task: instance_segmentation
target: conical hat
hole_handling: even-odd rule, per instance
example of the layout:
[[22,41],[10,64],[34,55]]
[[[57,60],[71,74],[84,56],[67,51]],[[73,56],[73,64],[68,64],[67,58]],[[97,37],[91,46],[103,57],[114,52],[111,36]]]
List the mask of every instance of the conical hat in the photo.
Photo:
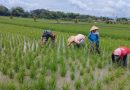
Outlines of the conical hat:
[[89,30],[91,31],[95,30],[99,30],[99,28],[95,26],[91,26],[93,27]]

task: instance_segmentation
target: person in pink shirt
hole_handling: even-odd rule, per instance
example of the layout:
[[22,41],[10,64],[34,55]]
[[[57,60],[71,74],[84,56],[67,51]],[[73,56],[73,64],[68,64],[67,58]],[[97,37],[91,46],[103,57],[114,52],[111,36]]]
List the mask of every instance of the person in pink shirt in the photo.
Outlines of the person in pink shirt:
[[82,47],[80,46],[84,43],[85,37],[85,36],[81,34],[79,34],[75,36],[70,36],[68,39],[68,46],[72,44],[76,44],[77,47]]
[[112,54],[112,61],[113,63],[118,62],[120,62],[120,60],[123,64],[123,66],[127,66],[127,55],[130,54],[130,49],[128,47],[122,46],[120,47],[115,50],[114,51]]

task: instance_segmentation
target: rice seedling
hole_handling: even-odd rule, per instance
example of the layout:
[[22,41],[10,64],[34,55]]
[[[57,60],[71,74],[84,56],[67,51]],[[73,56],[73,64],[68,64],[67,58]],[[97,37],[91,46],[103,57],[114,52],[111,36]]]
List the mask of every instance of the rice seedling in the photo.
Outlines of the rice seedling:
[[71,76],[71,80],[74,80],[75,78],[75,74],[73,73],[72,72],[70,78]]
[[71,90],[70,87],[70,85],[68,83],[63,86],[63,90]]
[[0,83],[0,90],[17,90],[17,89],[13,82],[10,82],[6,84],[2,83]]
[[62,64],[60,70],[61,76],[64,77],[65,77],[67,70],[66,69],[66,65],[64,64]]
[[46,90],[46,84],[45,86],[46,81],[45,83],[45,77],[43,76],[41,76],[36,83],[34,88],[36,89],[34,90]]
[[74,85],[76,90],[81,90],[81,84],[82,84],[80,80],[76,80],[78,81],[75,81]]
[[[120,87],[116,88],[112,85],[112,89],[119,89],[130,88],[123,84],[125,80],[129,79],[128,75],[123,81],[118,80],[122,77],[126,77],[126,71],[129,75],[128,69],[129,71],[129,63],[127,69],[121,68],[116,64],[111,65],[111,54],[114,49],[121,45],[129,46],[130,42],[129,43],[130,38],[129,35],[130,31],[126,29],[128,29],[130,26],[118,25],[113,25],[108,26],[104,24],[98,24],[103,30],[101,32],[100,44],[101,48],[101,55],[94,53],[89,52],[89,42],[87,39],[87,35],[89,28],[92,25],[85,23],[87,24],[71,24],[73,25],[67,24],[55,24],[51,23],[52,27],[51,28],[49,23],[39,21],[35,23],[28,19],[23,19],[15,18],[13,21],[4,17],[0,17],[0,59],[0,90],[13,90],[17,89],[22,90],[56,90],[58,86],[56,82],[61,81],[60,85],[60,90],[69,90],[73,89],[80,90],[84,89],[85,90],[99,90],[104,89],[104,85],[106,86],[105,89],[107,89],[110,87],[110,83],[113,82],[119,81],[119,83],[115,83],[115,87],[117,85]],[[56,39],[55,45],[51,43],[51,39],[42,47],[38,46],[38,41],[41,36],[42,30],[43,28],[47,27],[50,29],[55,30],[56,34],[57,34]],[[67,38],[71,35],[75,35],[78,33],[83,33],[86,37],[85,43],[83,47],[79,48],[75,46],[67,46]],[[7,76],[13,83],[6,82],[5,77]],[[123,27],[124,30],[116,30]],[[130,82],[128,81],[125,83],[129,84]],[[56,78],[60,76],[62,78]],[[64,80],[66,84],[64,86]],[[93,72],[97,72],[96,74]],[[1,83],[3,83],[3,87],[2,85]]]
[[17,78],[20,83],[23,83],[25,74],[25,69],[24,71],[23,67],[17,75]]

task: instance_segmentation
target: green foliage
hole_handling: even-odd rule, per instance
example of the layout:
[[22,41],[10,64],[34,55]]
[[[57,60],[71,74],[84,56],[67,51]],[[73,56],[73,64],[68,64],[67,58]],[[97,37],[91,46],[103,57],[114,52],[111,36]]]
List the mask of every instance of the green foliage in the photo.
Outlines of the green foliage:
[[63,86],[63,90],[71,90],[70,87],[70,85],[68,84],[66,84]]
[[23,83],[25,74],[25,69],[24,71],[23,67],[17,75],[17,78],[20,83]]
[[75,78],[75,76],[73,72],[71,75],[71,80],[74,80]]
[[9,11],[8,8],[4,7],[6,6],[0,5],[0,16],[5,16],[9,15]]
[[23,12],[24,14],[24,9],[21,7],[14,7],[14,9],[13,7],[11,11],[12,15],[17,16],[22,16]]
[[2,83],[0,83],[0,90],[17,90],[16,87],[13,82],[10,82],[6,84]]
[[75,89],[77,90],[81,90],[81,82],[82,81],[78,80],[76,82],[75,80],[74,86],[75,84]]
[[[109,86],[111,85],[111,89],[115,89],[114,85],[119,85],[121,89],[126,88],[130,78],[128,75],[129,73],[129,68],[126,69],[118,66],[115,67],[115,64],[111,65],[111,54],[116,47],[122,45],[130,46],[129,37],[129,26],[125,26],[116,24],[109,27],[105,24],[102,23],[98,24],[102,30],[100,31],[101,33],[100,43],[101,49],[101,55],[93,54],[89,52],[89,42],[87,36],[83,48],[78,48],[73,46],[67,46],[67,40],[70,35],[76,35],[76,33],[84,33],[86,36],[92,24],[80,24],[80,22],[76,24],[52,24],[53,20],[47,21],[49,20],[43,20],[45,21],[40,20],[36,23],[31,19],[19,18],[15,18],[13,21],[6,17],[0,17],[0,44],[1,42],[0,49],[0,83],[3,83],[4,85],[0,85],[0,89],[5,90],[9,90],[11,89],[6,89],[5,85],[10,88],[15,89],[17,88],[21,90],[55,90],[59,89],[70,90],[74,88],[78,90],[97,90],[106,89],[110,88]],[[41,36],[42,31],[41,28],[46,28],[56,30],[56,41],[55,46],[51,44],[51,40],[49,39],[46,45],[42,48],[38,45],[38,41]],[[14,81],[10,86],[8,81]],[[119,81],[113,85],[112,85],[110,84],[117,81]],[[125,81],[126,79],[126,84],[121,84]],[[127,30],[121,30],[121,28],[125,29]],[[119,80],[121,77],[123,80]],[[50,25],[51,22],[51,27]]]
[[66,68],[65,64],[61,64],[61,70],[60,70],[62,78],[63,77],[65,77],[67,71]]
[[45,79],[43,75],[41,78],[40,76],[40,78],[35,85],[35,90],[46,90]]

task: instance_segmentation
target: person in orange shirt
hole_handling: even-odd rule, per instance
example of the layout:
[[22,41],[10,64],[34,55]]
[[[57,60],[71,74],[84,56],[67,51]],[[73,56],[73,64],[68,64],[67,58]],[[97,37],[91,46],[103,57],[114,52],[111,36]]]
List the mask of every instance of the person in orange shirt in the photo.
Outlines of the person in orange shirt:
[[112,54],[112,58],[111,56],[112,60],[113,63],[120,62],[120,60],[123,64],[123,66],[127,66],[127,55],[130,54],[130,49],[128,47],[122,46],[120,47],[115,50],[114,51]]
[[81,47],[82,44],[84,43],[85,37],[83,34],[79,34],[75,36],[70,36],[68,39],[68,46],[72,44],[76,44],[76,45],[78,48]]

